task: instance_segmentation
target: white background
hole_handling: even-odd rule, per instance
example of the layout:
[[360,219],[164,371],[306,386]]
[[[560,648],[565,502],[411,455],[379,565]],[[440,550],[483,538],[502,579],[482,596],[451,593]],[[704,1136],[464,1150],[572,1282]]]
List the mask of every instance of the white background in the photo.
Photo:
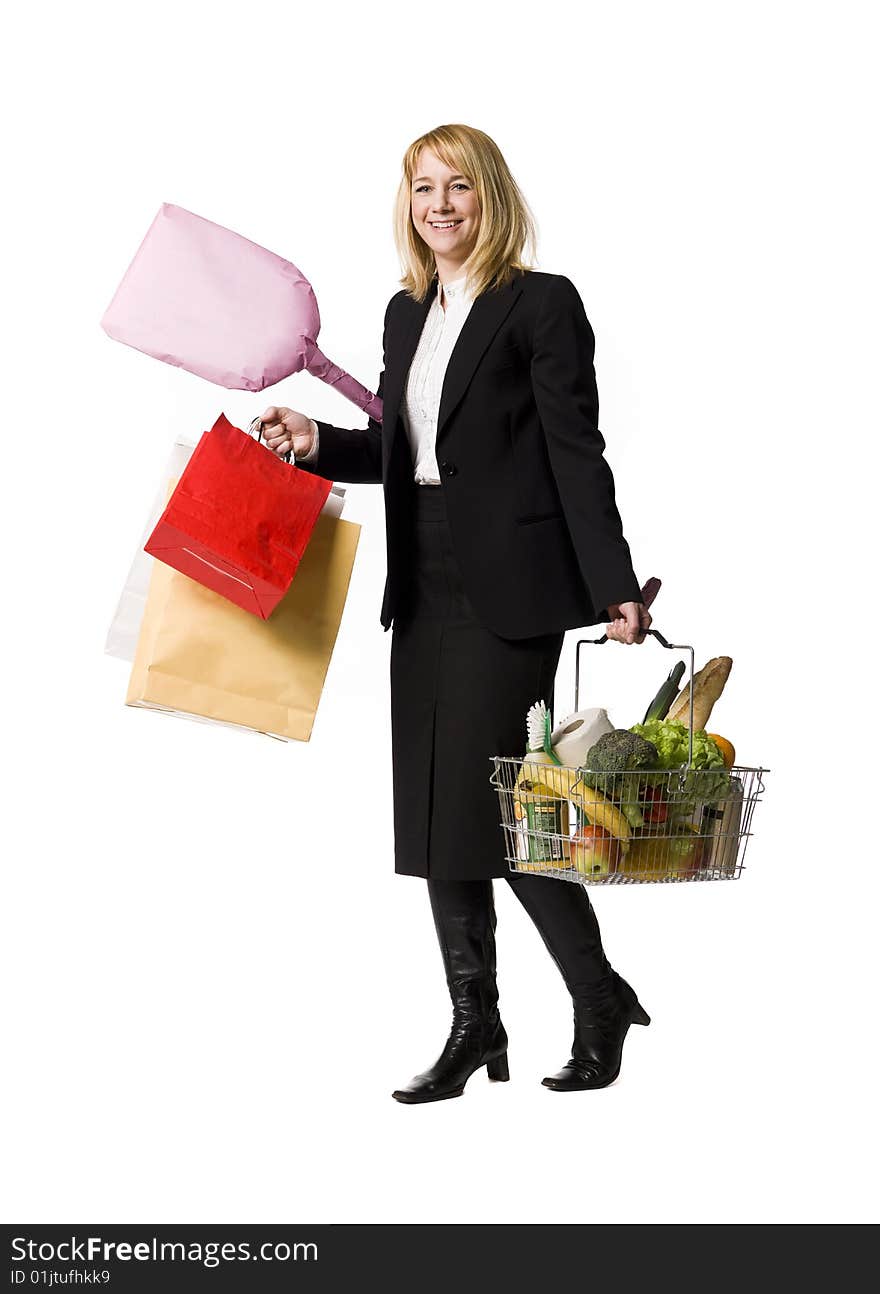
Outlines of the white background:
[[[876,926],[874,572],[877,314],[876,55],[869,4],[562,4],[302,6],[36,4],[7,23],[2,84],[9,187],[4,205],[5,743],[3,1216],[18,1221],[404,1222],[843,1222],[872,1218]],[[496,883],[501,1004],[510,1039],[511,1083],[490,1085],[479,1071],[460,1100],[406,1108],[389,1093],[437,1058],[450,1009],[423,881],[392,873],[387,634],[379,626],[385,545],[379,487],[350,486],[345,515],[363,526],[353,585],[310,744],[288,744],[126,708],[127,665],[103,654],[104,636],[174,436],[194,438],[223,411],[240,425],[275,400],[350,427],[365,420],[329,388],[300,374],[262,396],[226,391],[108,340],[97,323],[161,201],[175,201],[293,259],[316,286],[325,352],[371,386],[378,378],[384,305],[399,286],[390,215],[405,146],[430,126],[460,120],[497,140],[539,221],[539,268],[571,277],[595,328],[602,425],[637,574],[663,578],[653,623],[672,639],[735,662],[710,726],[734,740],[740,762],[771,768],[739,882],[592,891],[610,958],[637,989],[654,1022],[629,1034],[620,1081],[606,1091],[559,1095],[539,1083],[568,1057],[571,1006],[557,972],[504,880]],[[606,705],[620,726],[638,720],[672,660],[654,642],[589,649],[586,704]],[[559,715],[573,700],[573,631],[557,677]]]

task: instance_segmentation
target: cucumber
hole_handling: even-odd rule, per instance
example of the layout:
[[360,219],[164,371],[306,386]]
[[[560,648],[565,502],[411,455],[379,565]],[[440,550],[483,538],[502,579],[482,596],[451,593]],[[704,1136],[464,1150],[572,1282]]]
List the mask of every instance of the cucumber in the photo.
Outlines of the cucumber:
[[681,680],[685,671],[685,661],[679,661],[673,668],[650,704],[642,722],[646,723],[653,719],[665,719],[672,704],[678,694]]

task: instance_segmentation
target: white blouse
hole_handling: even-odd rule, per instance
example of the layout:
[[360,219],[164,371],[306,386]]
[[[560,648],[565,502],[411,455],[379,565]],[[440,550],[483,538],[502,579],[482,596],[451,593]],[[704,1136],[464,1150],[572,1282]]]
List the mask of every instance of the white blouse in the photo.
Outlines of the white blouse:
[[[409,371],[400,410],[411,449],[415,483],[420,484],[440,484],[435,445],[440,402],[445,374],[450,356],[474,299],[466,286],[468,275],[464,274],[441,285],[447,308],[441,305],[439,289],[429,309]],[[315,421],[311,420],[314,439],[310,452],[296,461],[311,463],[317,458],[319,432]]]
[[409,369],[401,411],[411,450],[415,483],[420,484],[441,484],[435,447],[439,410],[444,378],[450,356],[472,305],[473,297],[466,289],[466,274],[442,284],[446,307],[444,311],[438,290],[428,312],[416,351]]

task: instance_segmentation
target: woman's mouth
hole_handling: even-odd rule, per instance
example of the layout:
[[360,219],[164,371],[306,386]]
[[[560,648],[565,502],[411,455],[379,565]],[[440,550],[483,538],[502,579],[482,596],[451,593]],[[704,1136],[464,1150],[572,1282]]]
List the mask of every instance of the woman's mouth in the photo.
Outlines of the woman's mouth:
[[442,232],[457,227],[463,220],[454,220],[456,221],[436,222],[429,222],[432,228],[440,232]]

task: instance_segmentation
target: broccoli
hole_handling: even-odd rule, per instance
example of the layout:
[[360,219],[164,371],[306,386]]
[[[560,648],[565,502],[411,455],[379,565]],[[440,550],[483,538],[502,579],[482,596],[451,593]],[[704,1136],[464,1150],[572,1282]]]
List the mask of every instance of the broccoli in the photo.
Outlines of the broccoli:
[[588,751],[581,775],[584,785],[618,801],[622,812],[632,826],[641,826],[645,821],[639,805],[638,780],[627,775],[641,770],[657,768],[659,760],[658,750],[652,742],[628,730],[617,729],[602,735]]

